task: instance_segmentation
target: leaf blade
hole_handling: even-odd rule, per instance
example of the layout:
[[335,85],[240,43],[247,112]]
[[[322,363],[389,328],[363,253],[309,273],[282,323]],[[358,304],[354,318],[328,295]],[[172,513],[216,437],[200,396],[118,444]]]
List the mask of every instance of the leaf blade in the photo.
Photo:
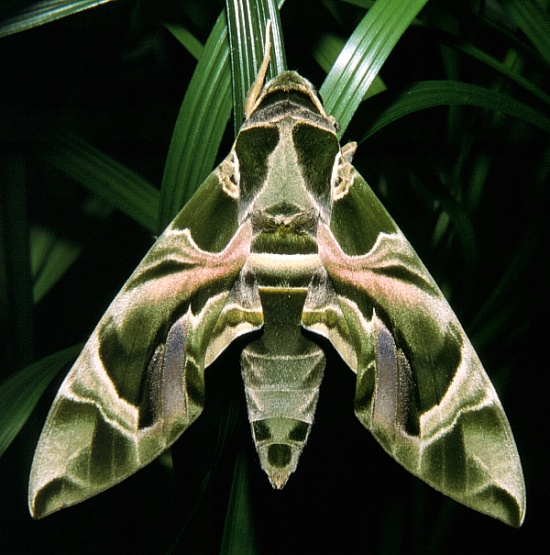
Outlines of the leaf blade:
[[13,15],[9,16],[0,26],[0,38],[15,34],[35,27],[43,25],[88,9],[93,8],[112,1],[113,0],[44,0],[22,8]]
[[286,65],[280,20],[277,6],[275,0],[226,0],[231,59],[235,136],[241,127],[243,120],[245,98],[256,77],[264,56],[264,42],[266,31],[266,23],[269,18],[272,22],[271,34],[273,47],[273,53],[268,70],[268,78],[272,78],[286,69]]
[[88,143],[80,137],[68,135],[60,135],[50,142],[49,149],[41,155],[48,163],[83,185],[151,231],[156,232],[156,216],[158,211],[159,193],[149,182],[123,164]]
[[320,90],[327,111],[337,119],[341,127],[340,136],[344,133],[352,117],[384,62],[401,36],[428,0],[378,0],[364,17],[350,37],[324,82]]
[[24,368],[0,384],[0,401],[2,408],[0,412],[0,456],[4,453],[23,426],[32,412],[46,388],[63,367],[78,355],[82,348],[82,344],[78,344],[52,354]]
[[366,133],[362,136],[360,143],[391,123],[407,115],[417,111],[437,106],[450,105],[468,105],[493,110],[497,110],[522,120],[546,132],[550,132],[550,119],[539,111],[502,93],[490,90],[480,86],[456,81],[434,81],[418,81],[399,92],[395,101],[390,102],[386,109],[378,111],[368,126]]
[[231,113],[229,51],[225,13],[221,12],[206,43],[203,52],[184,97],[175,125],[167,156],[163,177],[158,216],[158,230],[164,229],[211,171],[221,140]]

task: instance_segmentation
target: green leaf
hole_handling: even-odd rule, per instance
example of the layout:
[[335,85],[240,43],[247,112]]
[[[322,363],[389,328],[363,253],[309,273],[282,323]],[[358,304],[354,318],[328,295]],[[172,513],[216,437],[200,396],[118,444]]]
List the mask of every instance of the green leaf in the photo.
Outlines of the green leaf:
[[195,59],[200,59],[204,51],[204,47],[196,37],[187,29],[181,25],[168,23],[164,25],[170,33],[186,48]]
[[[524,288],[521,284],[525,274],[531,275],[537,272],[536,268],[540,260],[539,239],[544,232],[544,226],[541,220],[534,219],[529,228],[510,252],[507,265],[502,271],[500,279],[494,286],[490,295],[482,306],[476,311],[476,315],[470,326],[478,347],[482,349],[493,342],[498,341],[498,338],[516,332],[518,324],[527,325],[533,318],[533,314],[525,314],[525,304],[522,296],[517,293]],[[508,328],[504,333],[502,328]]]
[[340,136],[343,134],[368,89],[397,42],[407,28],[428,0],[378,0],[368,12],[352,34],[324,82],[320,90],[327,112],[334,116],[341,126]]
[[[331,33],[323,33],[320,38],[314,46],[313,53],[314,58],[326,73],[328,73],[343,49],[345,45],[345,41],[340,37]],[[378,74],[365,94],[363,100],[376,95],[388,89],[381,78]]]
[[211,171],[216,157],[218,148],[231,113],[229,50],[225,12],[219,16],[207,41],[186,93],[175,124],[164,170],[158,218],[158,230],[164,229]]
[[247,462],[245,449],[241,449],[235,462],[233,478],[220,551],[221,555],[253,555],[258,552],[255,536],[255,531]]
[[515,70],[507,64],[496,59],[485,52],[467,43],[459,43],[457,48],[481,62],[487,66],[495,70],[502,76],[518,85],[544,102],[550,107],[550,96],[537,86],[531,81],[523,77]]
[[107,3],[112,0],[43,0],[43,1],[19,8],[15,13],[7,13],[0,11],[0,17],[4,20],[0,27],[0,38],[33,28],[94,7]]
[[48,151],[43,154],[44,159],[50,164],[86,187],[151,231],[156,232],[156,218],[158,211],[159,193],[151,184],[139,175],[108,155],[90,145],[84,139],[74,136],[59,136],[49,144]]
[[27,211],[27,182],[25,162],[23,156],[3,156],[0,166],[0,247],[0,261],[2,265],[2,274],[0,296],[0,335],[2,343],[0,347],[0,355],[3,360],[0,368],[0,372],[6,372],[32,361],[33,344],[32,301],[32,283],[30,263]]
[[33,290],[33,299],[35,304],[39,302],[42,298],[57,282],[71,266],[81,253],[82,247],[72,241],[57,237],[49,230],[38,226],[34,226],[30,233],[31,256],[31,262],[32,274],[34,279]]
[[535,47],[546,62],[550,63],[550,19],[547,13],[539,4],[536,0],[506,0],[504,4],[506,8],[521,29],[530,40]]
[[0,456],[4,453],[25,423],[48,385],[63,367],[76,357],[84,345],[78,344],[57,352],[42,359],[21,370],[0,384],[0,405],[2,409],[0,413]]
[[286,65],[279,12],[275,0],[226,0],[227,7],[229,38],[231,48],[235,135],[243,123],[244,103],[248,92],[255,80],[264,56],[264,46],[267,20],[272,20],[271,32],[273,48],[273,53],[268,70],[268,78],[272,78],[286,69]]
[[363,141],[387,125],[411,113],[428,108],[445,105],[469,105],[502,112],[515,117],[545,131],[550,133],[550,119],[535,109],[504,94],[475,85],[454,81],[421,81],[413,84],[403,90],[395,97],[390,98],[388,106],[385,110],[373,110],[376,114],[361,139]]

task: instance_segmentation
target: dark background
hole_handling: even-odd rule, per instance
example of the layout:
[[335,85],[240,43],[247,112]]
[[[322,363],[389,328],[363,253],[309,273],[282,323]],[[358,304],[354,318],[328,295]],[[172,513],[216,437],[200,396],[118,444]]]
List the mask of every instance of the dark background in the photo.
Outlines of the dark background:
[[[217,553],[229,520],[242,518],[247,524],[242,553],[255,542],[259,553],[455,553],[540,552],[548,495],[547,362],[549,250],[548,201],[549,142],[544,132],[507,117],[472,108],[437,107],[415,113],[387,127],[360,145],[354,161],[446,291],[498,390],[511,423],[522,460],[527,487],[528,507],[525,525],[518,531],[452,502],[415,479],[388,457],[353,415],[354,375],[330,352],[314,429],[297,471],[282,492],[272,490],[257,461],[247,424],[236,345],[207,371],[207,406],[202,416],[177,443],[171,458],[153,463],[117,487],[82,504],[35,523],[25,507],[28,474],[37,437],[62,376],[48,390],[19,436],[0,460],[0,551],[4,553],[165,553],[172,544],[181,553]],[[52,290],[32,309],[31,336],[14,340],[9,310],[3,310],[0,380],[32,361],[85,339],[125,280],[152,243],[152,234],[121,213],[112,213],[88,191],[47,164],[40,153],[56,132],[76,133],[159,186],[175,119],[196,62],[163,26],[166,21],[183,23],[203,42],[224,5],[215,1],[154,3],[125,1],[109,4],[0,40],[0,126],[3,208],[8,194],[24,198],[26,226],[43,226],[84,246],[80,257]],[[418,23],[407,31],[380,73],[390,92],[363,104],[345,135],[349,140],[360,138],[374,112],[385,105],[393,92],[417,80],[453,78],[502,90],[549,115],[548,106],[541,106],[455,47],[442,30],[456,22],[455,37],[501,59],[519,43],[526,46],[528,77],[548,91],[549,65],[535,55],[527,39],[502,11],[503,3],[432,1]],[[365,12],[345,3],[288,0],[282,12],[287,64],[320,86],[325,75],[311,55],[316,39],[328,30],[346,38]],[[469,252],[451,234],[438,243],[432,241],[438,213],[433,207],[447,185],[460,204],[460,186],[466,178],[484,186],[480,202],[468,212],[476,241]],[[230,500],[232,484],[250,492],[249,506],[235,506]],[[230,125],[220,158],[230,149],[233,131]],[[495,295],[497,299],[489,315],[480,310]]]

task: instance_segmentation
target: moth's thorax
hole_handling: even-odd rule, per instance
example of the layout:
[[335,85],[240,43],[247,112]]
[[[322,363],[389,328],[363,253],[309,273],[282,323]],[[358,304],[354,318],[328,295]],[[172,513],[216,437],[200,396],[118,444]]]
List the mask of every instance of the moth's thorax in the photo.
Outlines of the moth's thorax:
[[261,250],[272,252],[307,253],[316,252],[315,235],[319,220],[330,222],[331,193],[336,177],[340,150],[334,120],[327,116],[311,85],[296,74],[288,72],[267,84],[252,113],[243,126],[236,140],[234,151],[235,176],[239,192],[240,222],[251,218],[255,236],[261,244]]

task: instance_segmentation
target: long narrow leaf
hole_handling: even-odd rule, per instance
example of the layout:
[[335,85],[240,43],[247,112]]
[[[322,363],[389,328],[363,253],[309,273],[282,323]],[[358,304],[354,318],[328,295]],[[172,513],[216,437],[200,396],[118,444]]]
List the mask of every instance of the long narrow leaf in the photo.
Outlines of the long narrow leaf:
[[273,39],[273,53],[268,72],[268,77],[272,78],[286,69],[286,65],[278,10],[275,0],[227,0],[227,6],[229,37],[231,49],[235,134],[241,126],[243,119],[243,107],[247,93],[254,81],[264,56],[264,42],[267,20],[271,18],[272,24],[271,32]]
[[488,54],[469,44],[462,44],[458,43],[457,47],[464,52],[491,68],[495,70],[502,76],[518,85],[528,92],[535,96],[540,100],[544,102],[550,107],[550,96],[534,83],[518,74],[518,73],[510,69],[508,65],[496,59]]
[[53,166],[85,186],[101,197],[151,231],[156,232],[156,217],[158,210],[159,192],[143,178],[119,162],[89,144],[81,138],[72,136],[59,136],[56,140],[50,143],[48,151],[43,154],[44,159]]
[[171,34],[186,48],[195,59],[200,59],[204,51],[204,47],[196,37],[187,29],[181,25],[168,23],[164,25]]
[[550,64],[550,18],[547,13],[539,4],[536,0],[506,0],[505,3],[506,8],[512,16],[520,28],[531,41],[542,57]]
[[231,113],[229,51],[225,11],[219,16],[207,41],[186,93],[175,124],[164,171],[158,219],[158,227],[161,231],[174,218],[178,211],[192,195],[211,170],[225,129]]
[[[502,272],[499,282],[495,284],[490,295],[482,306],[477,310],[475,319],[471,322],[471,327],[479,344],[483,345],[490,342],[498,332],[498,326],[491,325],[505,310],[514,309],[514,314],[505,319],[504,325],[515,324],[520,321],[526,322],[527,318],[522,301],[522,297],[517,295],[517,291],[521,289],[521,280],[524,275],[525,269],[536,266],[538,255],[538,239],[543,232],[543,226],[540,220],[534,219],[532,224],[510,253],[506,269]],[[510,307],[510,298],[518,300]],[[529,318],[534,317],[529,314]]]
[[0,11],[0,17],[4,20],[0,24],[0,38],[39,26],[88,9],[93,8],[111,1],[112,0],[45,0],[26,6],[20,7],[17,11],[11,10],[7,13]]
[[368,89],[397,42],[407,28],[427,2],[427,0],[378,0],[368,12],[352,34],[322,86],[320,92],[324,100],[327,111],[335,117],[341,126],[341,134],[343,134]]
[[253,555],[259,552],[256,542],[248,472],[246,453],[242,448],[235,462],[233,478],[220,551],[220,555]]
[[42,359],[21,370],[0,384],[0,405],[2,409],[0,413],[0,456],[4,453],[25,423],[48,385],[63,367],[76,357],[82,348],[82,344],[78,344],[57,352]]
[[455,81],[427,81],[415,83],[399,93],[398,98],[392,97],[386,110],[376,111],[375,119],[371,122],[361,140],[365,140],[387,125],[411,113],[436,106],[449,105],[470,105],[492,110],[497,110],[513,116],[545,131],[550,132],[550,119],[536,110],[504,94],[489,90],[479,86]]
[[63,238],[58,237],[50,230],[38,226],[34,226],[30,235],[32,273],[34,282],[33,285],[33,299],[35,304],[39,302],[42,298],[57,282],[66,272],[81,253],[82,247],[74,242]]
[[[329,72],[345,45],[345,40],[339,36],[329,33],[324,33],[315,44],[312,52],[313,56],[317,62],[326,73]],[[376,95],[386,90],[387,88],[381,77],[377,75],[363,98],[363,100]]]
[[2,345],[0,349],[0,355],[3,359],[3,363],[0,367],[0,377],[5,377],[6,373],[27,363],[32,360],[33,333],[32,312],[32,288],[26,198],[27,183],[24,160],[21,156],[3,157],[0,169],[0,211],[0,251],[2,255],[3,271],[2,288],[0,292],[0,330]]

